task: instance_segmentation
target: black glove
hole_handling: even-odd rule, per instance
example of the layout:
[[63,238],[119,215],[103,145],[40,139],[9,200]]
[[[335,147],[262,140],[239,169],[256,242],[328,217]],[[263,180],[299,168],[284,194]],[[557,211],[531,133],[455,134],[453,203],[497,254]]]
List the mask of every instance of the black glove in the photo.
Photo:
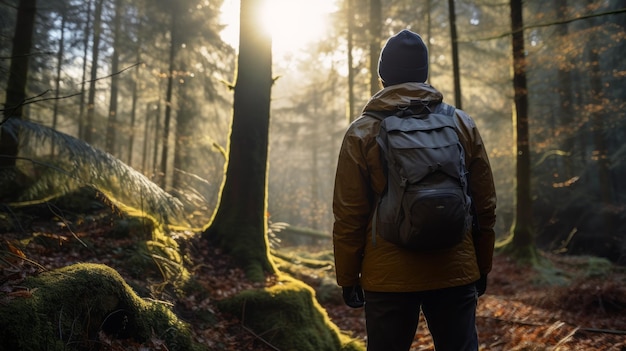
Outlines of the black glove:
[[475,283],[476,288],[478,296],[480,297],[480,296],[484,295],[485,292],[487,287],[487,274],[481,274],[480,278]]
[[354,286],[350,286],[342,287],[343,293],[343,298],[346,305],[352,308],[358,308],[363,307],[364,303],[364,295],[362,287],[359,284]]

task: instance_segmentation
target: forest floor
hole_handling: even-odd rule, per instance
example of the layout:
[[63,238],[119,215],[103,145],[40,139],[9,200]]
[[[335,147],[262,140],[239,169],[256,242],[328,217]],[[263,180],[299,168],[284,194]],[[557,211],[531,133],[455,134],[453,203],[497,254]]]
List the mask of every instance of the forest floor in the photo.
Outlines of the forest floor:
[[[496,256],[493,271],[489,276],[487,293],[478,300],[477,325],[480,341],[480,350],[591,350],[626,351],[626,267],[607,266],[606,261],[585,257],[572,257],[541,253],[545,261],[552,268],[541,271],[522,267],[503,256]],[[143,287],[144,292],[151,291],[146,285],[158,283],[150,279],[141,279],[131,272],[125,257],[128,248],[135,247],[129,238],[111,235],[111,216],[99,216],[89,224],[84,224],[69,232],[65,222],[35,218],[20,232],[2,233],[3,248],[19,249],[27,259],[24,272],[31,274],[80,262],[102,263],[113,267],[134,287]],[[236,319],[224,317],[216,321],[209,322],[198,312],[203,309],[214,311],[212,301],[258,285],[247,282],[242,272],[232,264],[231,260],[202,240],[187,239],[186,249],[194,268],[190,270],[198,284],[210,291],[208,295],[193,294],[177,298],[163,290],[160,299],[170,299],[176,314],[190,325],[195,339],[213,350],[278,350],[246,328]],[[357,338],[366,340],[363,309],[351,309],[343,305],[340,298],[331,298],[321,302],[333,322],[342,330]],[[111,344],[111,350],[167,350],[158,339],[141,344],[127,340],[118,340]],[[19,290],[19,281],[9,280],[5,275],[11,271],[0,264],[0,302]],[[435,350],[425,324],[422,319],[411,350]],[[39,240],[31,240],[28,245],[9,244],[35,233],[55,245],[45,245]],[[318,272],[303,270],[304,281],[315,288],[319,277]],[[85,248],[84,242],[89,242],[89,248]]]

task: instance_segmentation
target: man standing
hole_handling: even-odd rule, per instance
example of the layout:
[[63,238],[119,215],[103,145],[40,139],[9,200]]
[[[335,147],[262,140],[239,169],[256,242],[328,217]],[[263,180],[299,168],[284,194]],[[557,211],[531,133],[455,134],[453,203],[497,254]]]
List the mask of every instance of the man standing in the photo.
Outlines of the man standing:
[[453,116],[459,139],[465,154],[465,166],[469,173],[470,190],[479,230],[467,230],[461,242],[448,249],[429,252],[419,252],[403,248],[385,240],[372,231],[372,222],[377,204],[386,187],[386,171],[376,139],[381,123],[380,119],[370,116],[367,112],[386,112],[390,114],[418,99],[432,107],[443,103],[443,95],[433,87],[425,83],[428,76],[428,51],[420,36],[408,30],[404,30],[389,38],[380,54],[378,72],[383,88],[372,97],[363,109],[363,114],[349,126],[341,146],[336,173],[333,206],[334,217],[333,238],[337,282],[343,289],[344,300],[349,307],[365,307],[368,351],[406,351],[410,349],[418,325],[420,309],[424,314],[437,351],[478,351],[478,341],[475,323],[476,299],[485,292],[488,273],[491,269],[495,237],[494,233],[496,197],[492,174],[486,150],[474,121],[463,111],[456,109]]

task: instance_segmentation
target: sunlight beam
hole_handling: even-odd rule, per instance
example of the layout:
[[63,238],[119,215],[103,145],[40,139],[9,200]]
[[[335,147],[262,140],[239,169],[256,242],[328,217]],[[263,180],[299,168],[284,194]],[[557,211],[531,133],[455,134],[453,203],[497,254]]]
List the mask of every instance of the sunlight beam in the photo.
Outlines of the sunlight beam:
[[[298,0],[266,0],[265,7],[260,14],[264,29],[271,34],[273,53],[276,58],[297,52],[307,45],[323,38],[327,32],[329,14],[337,10],[335,0],[302,1]],[[239,6],[240,1],[232,0],[225,0],[222,9],[222,21],[226,26],[222,33],[224,40],[235,47],[237,47],[238,38]]]

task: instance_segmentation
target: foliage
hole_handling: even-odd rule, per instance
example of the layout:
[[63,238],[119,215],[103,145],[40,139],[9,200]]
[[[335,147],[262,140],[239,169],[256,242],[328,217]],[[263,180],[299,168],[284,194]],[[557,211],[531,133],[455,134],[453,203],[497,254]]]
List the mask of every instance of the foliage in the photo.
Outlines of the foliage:
[[[14,202],[15,205],[40,202],[60,196],[85,186],[89,186],[95,188],[117,206],[123,209],[125,213],[151,217],[155,222],[176,225],[187,225],[182,202],[167,193],[140,173],[109,154],[101,151],[82,141],[71,136],[32,122],[11,118],[1,126],[8,131],[20,135],[20,159],[16,169],[3,169],[0,175],[1,190],[12,192],[0,196],[6,202]],[[40,155],[51,146],[57,151],[53,158]]]

